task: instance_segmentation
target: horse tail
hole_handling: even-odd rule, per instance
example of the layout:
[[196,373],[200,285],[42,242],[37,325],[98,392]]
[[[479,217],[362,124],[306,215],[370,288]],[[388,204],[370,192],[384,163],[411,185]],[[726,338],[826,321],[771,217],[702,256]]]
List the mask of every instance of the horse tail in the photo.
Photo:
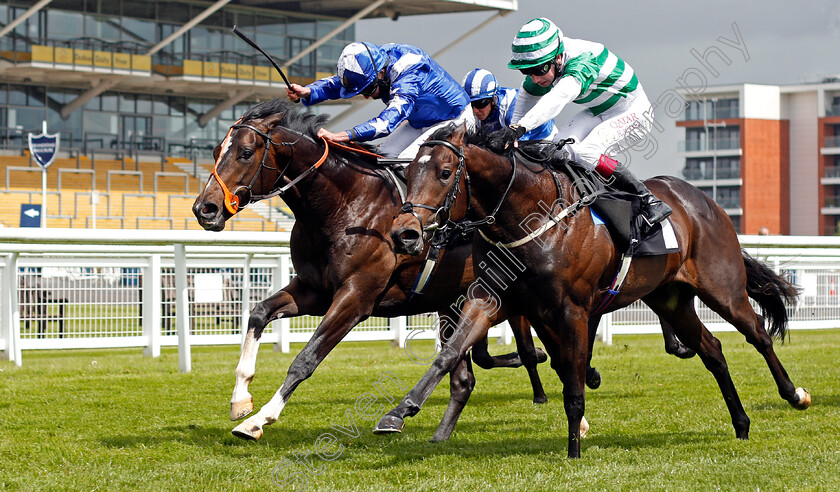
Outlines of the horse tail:
[[761,310],[761,315],[769,322],[769,333],[773,338],[784,339],[787,331],[788,317],[785,303],[795,304],[798,298],[799,290],[794,286],[763,263],[751,257],[747,252],[742,250],[742,254],[747,274],[747,292],[750,298],[757,302]]

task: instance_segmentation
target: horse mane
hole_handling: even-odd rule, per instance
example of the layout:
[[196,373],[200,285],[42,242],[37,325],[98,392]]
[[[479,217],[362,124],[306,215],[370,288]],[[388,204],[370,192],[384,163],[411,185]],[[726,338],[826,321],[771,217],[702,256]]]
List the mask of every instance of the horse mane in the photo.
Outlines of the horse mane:
[[[242,117],[242,122],[254,119],[261,119],[281,112],[284,116],[278,121],[278,125],[291,129],[318,141],[317,133],[319,128],[324,127],[331,117],[327,114],[316,114],[308,111],[306,107],[293,103],[287,99],[279,98],[259,103],[248,109]],[[358,144],[370,151],[375,151],[375,146],[363,143]]]
[[[514,148],[502,149],[502,134],[499,130],[493,131],[485,127],[478,130],[471,128],[467,128],[464,138],[464,143],[477,146],[504,157],[510,158]],[[549,141],[535,140],[533,141],[519,141],[518,147],[522,154],[544,164],[550,161],[556,161],[561,158],[553,157],[557,146]],[[440,128],[430,136],[430,140],[444,140],[451,136],[458,127],[453,123]],[[562,166],[556,166],[558,170]]]

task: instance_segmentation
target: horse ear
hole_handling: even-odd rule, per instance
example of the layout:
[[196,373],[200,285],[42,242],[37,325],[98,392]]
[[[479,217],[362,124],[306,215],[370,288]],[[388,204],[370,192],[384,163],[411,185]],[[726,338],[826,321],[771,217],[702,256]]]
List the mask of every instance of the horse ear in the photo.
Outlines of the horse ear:
[[280,113],[275,113],[266,117],[262,121],[260,125],[264,127],[264,131],[268,133],[275,127],[285,114],[284,112],[278,112]]
[[452,143],[459,147],[463,147],[463,143],[467,130],[466,122],[463,122],[456,126],[455,130],[452,134]]

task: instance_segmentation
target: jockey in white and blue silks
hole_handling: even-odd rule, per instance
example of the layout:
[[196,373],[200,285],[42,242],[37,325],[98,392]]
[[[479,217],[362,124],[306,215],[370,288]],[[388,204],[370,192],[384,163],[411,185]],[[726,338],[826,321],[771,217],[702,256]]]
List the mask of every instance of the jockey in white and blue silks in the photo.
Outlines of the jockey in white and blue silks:
[[471,127],[475,123],[469,107],[469,100],[463,89],[443,68],[421,49],[407,44],[388,44],[380,46],[365,42],[355,42],[345,47],[339,58],[337,75],[318,80],[306,86],[294,84],[287,88],[287,95],[292,101],[301,100],[306,107],[331,99],[346,99],[361,94],[366,98],[380,99],[388,105],[378,116],[343,132],[334,133],[322,128],[318,135],[337,142],[356,141],[363,142],[385,137],[379,148],[380,153],[388,157],[414,158],[421,144],[436,129],[451,122],[460,123],[466,121]]
[[[492,132],[511,126],[519,90],[511,88],[499,87],[496,77],[488,70],[476,68],[466,74],[462,82],[463,86],[469,97],[477,127],[487,132]],[[520,140],[556,140],[557,129],[552,119],[525,133]]]

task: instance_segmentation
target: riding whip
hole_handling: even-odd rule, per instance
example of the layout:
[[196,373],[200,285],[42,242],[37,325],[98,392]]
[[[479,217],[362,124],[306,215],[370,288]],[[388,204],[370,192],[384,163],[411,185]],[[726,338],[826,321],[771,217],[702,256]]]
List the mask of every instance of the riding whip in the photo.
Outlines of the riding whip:
[[[249,45],[257,50],[264,55],[281,76],[287,87],[291,87],[291,84],[284,72],[276,61],[265,51],[243,33],[238,30],[237,26],[233,26],[232,32],[238,36]],[[299,104],[300,100],[299,99],[294,102]]]

